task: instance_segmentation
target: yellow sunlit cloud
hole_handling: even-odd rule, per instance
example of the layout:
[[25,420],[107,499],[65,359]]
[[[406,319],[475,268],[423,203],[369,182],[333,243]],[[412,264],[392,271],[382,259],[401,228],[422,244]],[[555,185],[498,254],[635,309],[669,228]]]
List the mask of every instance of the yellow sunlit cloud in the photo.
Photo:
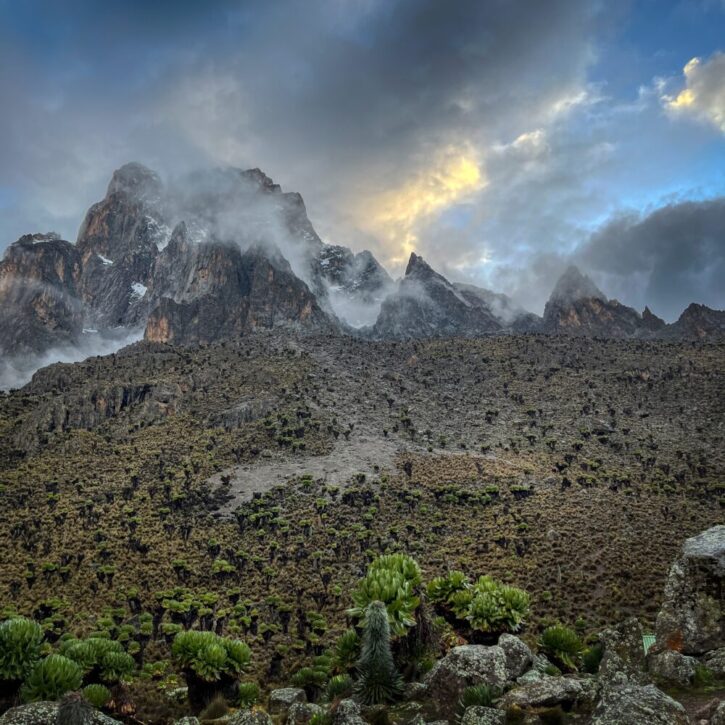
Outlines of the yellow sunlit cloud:
[[418,228],[422,222],[465,200],[468,195],[485,186],[486,180],[474,153],[467,148],[449,148],[439,154],[433,165],[399,187],[388,191],[376,197],[362,210],[363,222],[373,233],[383,238],[390,252],[389,262],[394,265],[404,263],[416,246]]
[[683,69],[685,87],[674,96],[663,94],[662,99],[663,103],[668,110],[674,113],[678,112],[699,118],[712,124],[725,134],[725,53],[719,52],[704,61],[696,57],[690,60]]

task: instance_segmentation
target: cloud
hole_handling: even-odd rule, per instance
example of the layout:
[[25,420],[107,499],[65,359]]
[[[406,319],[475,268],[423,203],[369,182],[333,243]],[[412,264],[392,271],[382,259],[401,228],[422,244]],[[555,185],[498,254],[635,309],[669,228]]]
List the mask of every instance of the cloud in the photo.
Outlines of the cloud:
[[675,95],[663,94],[662,100],[666,108],[674,115],[688,115],[711,124],[725,134],[725,53],[717,52],[705,61],[698,57],[692,58],[683,68],[685,87]]
[[725,308],[725,292],[721,281],[725,278],[725,196],[709,200],[672,202],[647,214],[632,212],[618,214],[596,231],[576,254],[575,259],[594,276],[608,295],[617,297],[639,308],[648,305],[658,314],[669,320],[676,319],[688,303],[697,302],[719,309]]

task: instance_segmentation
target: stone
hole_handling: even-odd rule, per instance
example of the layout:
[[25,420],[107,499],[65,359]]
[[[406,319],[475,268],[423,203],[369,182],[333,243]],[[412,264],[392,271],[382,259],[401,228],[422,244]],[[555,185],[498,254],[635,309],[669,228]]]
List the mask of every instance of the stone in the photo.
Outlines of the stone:
[[466,709],[460,722],[460,725],[505,725],[506,718],[504,712],[494,708],[479,706],[474,706]]
[[274,725],[270,717],[267,713],[257,710],[255,711],[247,710],[235,712],[228,720],[227,725]]
[[690,655],[699,655],[725,646],[725,619],[723,612],[725,565],[725,524],[711,528],[685,541],[679,555],[671,567],[664,591],[664,600],[656,623],[656,645],[659,650],[671,649]]
[[182,718],[179,720],[175,721],[174,725],[200,725],[200,721],[196,717],[188,716]]
[[510,677],[515,679],[521,676],[533,666],[534,662],[534,656],[529,647],[520,639],[510,634],[502,634],[499,638],[498,645],[504,652],[506,659],[506,664]]
[[525,710],[563,705],[567,709],[575,708],[582,709],[590,708],[595,702],[598,692],[597,684],[592,680],[579,679],[567,677],[559,677],[543,676],[540,680],[517,686],[506,694],[498,705],[503,709],[516,708]]
[[406,701],[411,701],[425,698],[427,692],[427,688],[425,684],[421,682],[410,682],[405,684],[403,695],[403,699]]
[[272,714],[286,715],[291,706],[296,703],[303,703],[307,702],[307,697],[305,691],[300,688],[288,687],[290,688],[284,688],[272,690],[269,697],[269,712]]
[[702,658],[702,662],[712,673],[714,677],[721,679],[725,679],[725,648],[719,648],[708,653]]
[[655,653],[648,657],[649,671],[655,681],[659,684],[684,687],[691,685],[695,675],[697,662],[696,658],[671,650],[667,650],[663,652]]
[[629,683],[622,686],[607,688],[594,712],[591,725],[689,725],[689,719],[684,707],[653,685],[640,685]]
[[333,714],[333,725],[366,725],[362,717],[359,705],[354,701],[350,699],[342,699],[339,703]]
[[508,671],[506,654],[500,646],[464,645],[453,648],[443,659],[438,661],[427,675],[424,681],[427,687],[429,696],[437,705],[442,714],[450,716],[455,714],[458,701],[467,687],[484,684],[494,688],[502,689],[513,679]]
[[609,682],[615,673],[624,673],[628,679],[640,684],[647,684],[649,679],[646,673],[646,660],[642,641],[643,631],[639,621],[633,617],[613,627],[604,630],[599,636],[599,640],[603,648],[603,653],[599,669],[599,677],[602,682]]
[[725,702],[720,702],[710,720],[709,725],[725,725]]
[[324,709],[317,704],[297,702],[291,705],[287,713],[286,725],[304,725],[310,721],[315,715],[320,715],[324,714]]
[[[40,701],[12,708],[4,713],[0,718],[0,725],[51,725],[56,722],[59,708],[59,702]],[[122,725],[119,721],[115,720],[96,710],[92,710],[91,716],[84,725]]]

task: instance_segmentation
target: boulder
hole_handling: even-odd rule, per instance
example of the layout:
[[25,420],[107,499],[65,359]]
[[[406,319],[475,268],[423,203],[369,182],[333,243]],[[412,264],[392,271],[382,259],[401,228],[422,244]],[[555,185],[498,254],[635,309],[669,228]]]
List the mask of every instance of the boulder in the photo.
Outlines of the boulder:
[[305,691],[300,688],[286,688],[276,689],[271,691],[269,699],[269,712],[272,714],[286,715],[292,705],[296,703],[307,703],[307,697]]
[[227,720],[227,725],[274,725],[270,717],[267,713],[260,711],[243,710],[235,713]]
[[695,676],[697,661],[694,657],[688,656],[672,650],[665,650],[664,652],[654,653],[648,659],[649,671],[656,683],[671,686],[687,687],[691,684]]
[[511,708],[525,710],[563,705],[567,710],[574,708],[581,709],[590,708],[595,702],[598,692],[597,684],[592,680],[563,677],[543,676],[540,680],[516,686],[503,697],[499,704],[502,709],[507,710]]
[[291,705],[287,713],[286,725],[304,725],[309,722],[316,715],[324,715],[324,709],[317,704],[297,702]]
[[649,680],[646,673],[646,662],[642,639],[643,633],[642,628],[638,620],[634,616],[613,627],[606,629],[598,636],[603,649],[603,653],[599,669],[599,677],[602,682],[610,682],[616,673],[623,673],[628,679],[640,684],[647,684]]
[[187,716],[175,721],[174,725],[200,725],[200,721],[195,717],[191,716]]
[[709,725],[725,725],[725,702],[721,702],[717,707],[715,711],[710,720]]
[[685,541],[678,557],[671,567],[665,588],[663,604],[659,613],[656,626],[656,645],[659,650],[671,649],[690,655],[699,655],[725,646],[725,619],[723,612],[725,565],[725,524],[711,528]]
[[[43,701],[28,704],[13,708],[5,712],[0,718],[0,725],[47,725],[55,723],[58,717],[59,703]],[[122,725],[119,721],[115,720],[96,710],[92,710],[89,718],[84,725]]]
[[643,686],[630,683],[606,689],[594,712],[591,725],[689,725],[689,718],[683,706],[652,685]]
[[494,708],[479,706],[474,706],[466,709],[460,722],[460,725],[505,725],[506,720],[505,713],[500,710]]
[[529,647],[519,638],[509,634],[502,634],[499,639],[498,645],[504,652],[506,659],[506,664],[510,678],[517,678],[521,676],[533,666],[534,662],[534,656]]
[[717,679],[725,679],[725,648],[719,648],[708,653],[702,658],[702,662],[712,673]]
[[443,659],[438,661],[425,678],[429,696],[438,706],[442,714],[450,716],[455,714],[457,704],[465,689],[470,686],[484,684],[501,689],[513,679],[507,665],[506,653],[500,646],[464,645],[453,648]]
[[367,725],[362,717],[359,705],[351,699],[342,699],[339,703],[333,714],[333,725]]

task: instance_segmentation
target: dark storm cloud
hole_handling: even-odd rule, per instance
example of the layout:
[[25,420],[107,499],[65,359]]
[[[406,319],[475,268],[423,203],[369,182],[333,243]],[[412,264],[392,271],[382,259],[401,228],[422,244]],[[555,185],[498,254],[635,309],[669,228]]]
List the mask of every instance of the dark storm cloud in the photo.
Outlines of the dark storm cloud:
[[72,218],[100,193],[113,167],[133,158],[168,172],[208,162],[262,167],[284,186],[302,191],[324,234],[366,237],[351,219],[350,201],[392,184],[421,167],[445,144],[478,143],[515,131],[581,82],[592,55],[591,38],[597,24],[599,4],[570,0],[499,2],[416,0],[311,0],[307,2],[36,2],[0,3],[0,85],[5,111],[0,121],[0,187],[19,189],[23,201],[4,216],[3,245],[22,232],[57,218],[67,237]]
[[577,255],[583,267],[594,273],[610,296],[616,296],[641,308],[646,303],[658,314],[670,320],[675,319],[688,302],[697,302],[721,309],[725,307],[725,197],[710,200],[673,203],[656,210],[645,216],[635,213],[618,216],[597,231]]

